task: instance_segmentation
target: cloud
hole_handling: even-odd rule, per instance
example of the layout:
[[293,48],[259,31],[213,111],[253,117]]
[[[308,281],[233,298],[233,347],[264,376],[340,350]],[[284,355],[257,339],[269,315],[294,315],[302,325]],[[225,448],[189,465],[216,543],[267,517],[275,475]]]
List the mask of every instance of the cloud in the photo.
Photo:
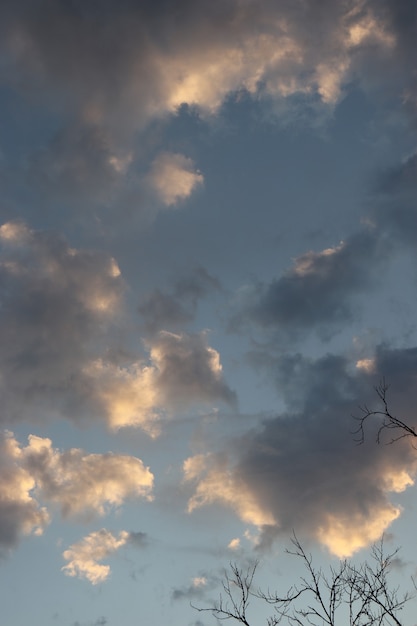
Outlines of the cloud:
[[136,223],[147,225],[159,210],[178,206],[203,184],[204,177],[195,167],[192,159],[178,153],[162,152],[149,164],[149,155],[131,142],[122,142],[113,138],[107,129],[102,125],[76,120],[57,131],[49,141],[27,158],[27,164],[20,177],[30,188],[35,190],[34,196],[43,211],[55,212],[57,206],[64,207],[73,219],[82,220],[83,225],[90,226],[92,217],[95,228],[98,220],[104,230],[118,228],[121,217],[130,216]]
[[0,356],[1,390],[3,401],[2,422],[9,423],[24,419],[31,421],[59,411],[76,419],[77,405],[82,404],[84,391],[78,375],[80,368],[102,349],[97,345],[103,341],[121,309],[125,285],[115,260],[107,254],[94,251],[85,251],[72,248],[59,236],[30,230],[23,222],[9,222],[0,227],[0,340],[3,348]]
[[191,601],[204,598],[206,593],[217,586],[217,582],[214,577],[204,574],[193,578],[190,585],[174,589],[172,592],[172,597],[173,601],[187,599],[185,600]]
[[[34,422],[59,415],[79,423],[96,419],[104,421],[110,427],[139,426],[152,435],[159,433],[161,416],[171,413],[174,409],[221,401],[232,404],[236,397],[224,381],[218,352],[208,345],[205,332],[197,335],[158,333],[146,345],[150,357],[146,360],[142,354],[134,354],[112,340],[112,334],[120,325],[125,285],[116,262],[111,256],[98,252],[73,249],[57,235],[32,231],[22,222],[9,222],[0,227],[0,340],[2,344],[0,359],[0,384],[3,400],[2,420],[6,425],[23,420]],[[201,269],[176,284],[174,298],[187,300],[192,311],[197,300],[215,280]]]
[[[403,42],[404,23],[400,26],[394,9],[381,10],[379,3],[361,1],[316,3],[311,0],[302,4],[265,2],[216,2],[180,0],[174,13],[165,3],[156,12],[149,1],[137,3],[123,0],[117,6],[69,5],[63,0],[24,2],[17,7],[0,8],[2,65],[0,79],[7,88],[43,105],[59,127],[54,136],[24,159],[29,166],[17,168],[15,187],[27,184],[32,199],[36,197],[43,213],[47,204],[57,220],[56,205],[78,209],[77,216],[85,224],[98,224],[110,233],[120,226],[120,215],[147,222],[162,207],[175,207],[203,183],[203,177],[189,158],[173,150],[154,155],[161,148],[154,136],[148,146],[144,136],[156,124],[165,125],[185,105],[207,119],[219,113],[225,103],[244,94],[263,104],[278,118],[305,118],[316,123],[333,111],[353,83],[369,90],[374,85],[388,84],[395,97],[405,91],[410,102],[416,97],[411,82],[414,54]],[[398,61],[410,71],[398,74]]]
[[164,205],[168,206],[172,206],[185,199],[199,186],[203,184],[203,178],[202,174],[195,170],[193,161],[181,154],[164,152],[160,154],[153,162],[151,168],[149,176],[149,181],[152,187]]
[[63,517],[89,519],[98,515],[103,516],[112,508],[119,507],[127,499],[137,498],[152,499],[153,476],[148,467],[144,466],[141,460],[135,457],[110,453],[104,454],[87,454],[83,450],[74,448],[62,452],[53,448],[50,439],[29,435],[29,445],[20,451],[21,464],[34,480],[36,487],[35,491],[41,499],[59,506]]
[[339,245],[317,252],[308,252],[295,259],[293,267],[267,285],[261,284],[241,288],[237,298],[237,312],[230,322],[230,327],[235,328],[247,321],[254,322],[261,328],[278,331],[284,338],[287,333],[292,337],[301,333],[315,328],[323,338],[328,338],[353,318],[353,297],[369,289],[378,279],[377,271],[386,257],[390,247],[384,244],[377,232],[364,231],[353,235]]
[[162,331],[148,343],[149,355],[149,363],[138,362],[124,368],[99,360],[89,365],[84,372],[89,381],[92,396],[100,403],[110,426],[115,429],[130,426],[140,426],[152,436],[159,435],[161,417],[179,409],[186,409],[201,403],[206,404],[220,401],[232,405],[236,402],[236,395],[223,380],[219,353],[208,345],[205,333],[195,334],[176,334]]
[[16,88],[45,93],[56,108],[77,110],[87,121],[103,122],[118,127],[138,128],[154,117],[173,113],[183,104],[197,106],[202,112],[215,113],[231,94],[244,90],[255,97],[261,96],[278,100],[301,96],[313,103],[316,98],[327,107],[340,101],[344,87],[358,70],[360,58],[384,58],[396,51],[397,37],[396,26],[389,12],[380,11],[377,4],[352,1],[348,3],[306,3],[302,5],[232,1],[227,3],[199,1],[192,4],[184,0],[178,4],[174,14],[167,5],[161,5],[156,13],[150,2],[134,3],[127,0],[114,5],[102,5],[99,11],[90,5],[71,7],[61,0],[52,4],[39,0],[15,9],[8,7],[2,10],[2,48],[8,63],[4,65],[3,74]]
[[184,482],[193,483],[197,480],[195,491],[188,503],[188,512],[190,513],[201,506],[220,502],[231,507],[243,521],[260,526],[275,524],[274,517],[258,504],[257,499],[248,488],[244,481],[240,481],[238,477],[229,469],[227,457],[221,455],[215,456],[208,454],[201,454],[187,459],[184,463]]
[[355,424],[351,416],[363,402],[375,407],[376,399],[372,394],[372,386],[384,374],[392,381],[393,390],[400,380],[399,388],[390,397],[392,410],[413,425],[415,418],[417,349],[394,350],[382,345],[377,348],[375,355],[375,374],[353,366],[347,358],[329,355],[315,361],[296,356],[278,359],[276,363],[277,384],[287,404],[292,410],[265,421],[262,427],[235,441],[226,452],[192,457],[184,464],[185,479],[195,487],[188,506],[190,512],[201,506],[217,503],[231,507],[243,521],[257,526],[260,532],[259,547],[265,547],[278,536],[294,531],[317,539],[338,557],[348,556],[375,541],[401,513],[401,508],[390,500],[393,493],[401,492],[414,482],[417,466],[415,451],[404,439],[391,446],[379,446],[374,442],[379,422],[370,423],[365,446],[356,446],[352,433]]
[[[102,516],[121,505],[128,499],[152,499],[153,475],[140,459],[132,456],[111,454],[88,454],[80,449],[59,450],[52,447],[51,439],[30,435],[27,446],[22,446],[10,431],[0,432],[0,553],[5,553],[16,545],[23,535],[41,535],[50,520],[50,512],[43,504],[54,505],[59,508],[63,517],[80,521],[88,521],[97,516]],[[145,533],[129,533],[128,540],[135,545],[145,545],[146,537]]]
[[152,334],[161,330],[175,330],[194,319],[199,300],[205,296],[211,291],[220,289],[220,282],[213,277],[202,267],[198,267],[190,273],[175,282],[171,292],[163,292],[157,289],[148,294],[143,300],[138,309],[141,316],[144,321],[147,332]]
[[29,534],[41,535],[49,522],[49,515],[45,507],[41,507],[32,494],[35,487],[35,480],[28,470],[21,466],[20,461],[21,450],[17,442],[10,432],[0,433],[0,555],[5,556],[10,549],[15,547],[21,537]]
[[38,188],[46,192],[51,201],[55,203],[65,197],[67,205],[73,206],[81,198],[88,197],[90,201],[102,204],[108,203],[111,197],[117,192],[117,188],[121,181],[125,182],[123,175],[129,164],[129,154],[124,157],[118,156],[112,151],[110,140],[103,129],[95,125],[79,124],[74,123],[64,129],[60,129],[47,145],[33,155],[29,163],[28,174],[33,184]]
[[117,537],[104,528],[99,531],[93,532],[88,535],[78,542],[72,545],[63,552],[63,557],[68,563],[61,569],[67,576],[76,577],[87,580],[94,585],[105,581],[110,575],[110,566],[99,563],[113,554],[127,543],[130,534],[126,531],[120,531]]
[[218,400],[233,405],[236,401],[236,396],[223,380],[219,353],[207,344],[207,336],[205,332],[197,334],[177,334],[165,332],[161,332],[155,341],[150,342],[150,354],[157,370],[157,383],[160,394],[168,406],[172,405],[178,407],[197,402],[211,402]]

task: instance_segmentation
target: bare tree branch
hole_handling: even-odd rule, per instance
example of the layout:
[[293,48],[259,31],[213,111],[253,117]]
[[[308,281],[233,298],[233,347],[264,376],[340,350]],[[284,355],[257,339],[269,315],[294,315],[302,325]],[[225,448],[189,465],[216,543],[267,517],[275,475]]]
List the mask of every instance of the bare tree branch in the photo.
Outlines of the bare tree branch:
[[251,626],[247,619],[247,610],[250,603],[251,589],[258,564],[257,560],[245,571],[239,568],[236,563],[230,563],[231,574],[225,573],[224,578],[222,583],[224,594],[220,594],[218,602],[211,607],[203,608],[192,605],[194,609],[200,612],[207,611],[211,612],[218,620],[224,620],[233,619],[247,626]]
[[235,564],[230,564],[231,574],[226,573],[223,583],[224,596],[220,595],[219,601],[210,607],[205,608],[193,607],[200,611],[210,611],[219,621],[231,619],[247,626],[251,626],[247,612],[250,598],[263,601],[273,606],[274,612],[266,621],[267,626],[276,626],[283,622],[290,626],[338,626],[342,623],[351,626],[403,626],[398,616],[405,604],[414,597],[408,592],[400,594],[398,588],[390,586],[389,575],[398,550],[385,555],[383,540],[372,548],[371,559],[358,566],[347,560],[341,560],[336,568],[331,567],[327,576],[322,570],[314,567],[311,554],[307,554],[295,534],[292,541],[293,548],[286,552],[302,560],[307,573],[300,578],[299,583],[290,588],[284,595],[253,589],[253,582],[258,562],[244,571]]
[[361,416],[352,416],[358,423],[358,427],[351,433],[356,436],[356,440],[359,444],[363,444],[365,437],[365,426],[369,418],[376,417],[382,418],[377,433],[376,440],[378,444],[381,442],[381,435],[386,431],[394,431],[389,441],[385,443],[391,444],[403,438],[410,437],[417,438],[417,433],[414,427],[410,426],[391,413],[388,405],[387,396],[387,392],[389,387],[386,382],[384,377],[378,386],[374,387],[382,405],[380,409],[374,410],[370,409],[367,405],[360,406]]

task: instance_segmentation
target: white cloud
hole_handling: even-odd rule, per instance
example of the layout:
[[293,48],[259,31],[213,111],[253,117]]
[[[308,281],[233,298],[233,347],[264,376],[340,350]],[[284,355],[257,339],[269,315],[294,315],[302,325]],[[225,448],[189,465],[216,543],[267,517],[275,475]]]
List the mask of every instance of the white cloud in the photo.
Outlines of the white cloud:
[[0,433],[0,551],[13,548],[24,535],[40,535],[50,521],[50,512],[41,503],[45,502],[49,505],[57,505],[64,517],[80,520],[88,520],[96,516],[103,516],[112,508],[120,507],[127,499],[152,499],[153,475],[140,459],[128,455],[104,454],[88,454],[78,448],[61,451],[53,447],[50,439],[30,435],[27,446],[22,446],[11,432]]
[[241,545],[241,543],[240,538],[235,538],[231,540],[228,545],[228,549],[235,551],[239,549]]
[[219,401],[231,404],[235,403],[235,395],[223,380],[219,353],[208,345],[205,333],[192,335],[161,332],[148,342],[149,360],[147,364],[142,362],[132,363],[126,368],[98,360],[86,366],[83,372],[89,382],[90,391],[95,400],[100,403],[106,415],[110,427],[116,429],[129,426],[139,426],[152,436],[159,435],[161,418],[179,408],[188,408],[200,403],[211,403]]
[[87,454],[83,450],[73,448],[62,452],[53,448],[51,440],[31,435],[27,447],[21,449],[20,462],[33,478],[36,484],[36,494],[42,499],[59,506],[64,517],[73,517],[90,518],[97,515],[103,516],[110,508],[122,505],[126,499],[144,498],[148,500],[152,498],[153,476],[148,467],[144,466],[141,460],[133,456],[111,454]]
[[[300,94],[311,101],[318,97],[325,106],[333,106],[340,99],[343,87],[358,70],[358,55],[375,56],[392,50],[396,41],[393,27],[371,4],[358,1],[328,4],[321,11],[313,2],[300,3],[242,2],[235,0],[226,4],[217,2],[210,11],[204,2],[197,2],[183,14],[186,19],[179,19],[161,8],[159,18],[163,23],[162,36],[154,39],[155,15],[142,3],[125,5],[119,13],[103,9],[99,15],[87,9],[69,21],[63,2],[56,2],[45,27],[31,13],[14,15],[12,11],[4,16],[3,47],[13,74],[25,77],[24,86],[41,83],[48,96],[51,91],[65,92],[68,98],[60,100],[61,106],[78,109],[78,115],[90,123],[133,129],[143,127],[153,118],[175,112],[183,104],[195,106],[205,113],[215,114],[231,94],[244,90],[254,96],[278,100]],[[112,58],[103,55],[108,48],[113,50]]]
[[40,535],[49,522],[49,515],[46,509],[40,506],[33,494],[36,483],[30,472],[21,465],[21,450],[18,443],[10,432],[0,433],[0,553],[4,550],[6,551],[16,545],[22,535]]
[[260,505],[255,495],[244,482],[240,480],[237,474],[233,472],[225,459],[213,457],[207,454],[188,458],[184,463],[184,481],[195,484],[195,491],[188,503],[188,512],[192,513],[195,509],[208,504],[220,503],[231,507],[243,521],[259,527],[266,525],[274,525],[276,522],[272,513]]
[[78,542],[72,545],[63,552],[63,557],[68,563],[61,569],[67,576],[83,578],[95,585],[104,581],[110,576],[110,566],[99,563],[114,553],[126,544],[129,539],[129,533],[121,530],[117,537],[104,528],[99,531],[93,532]]
[[195,170],[194,164],[192,160],[180,154],[164,152],[155,159],[152,165],[149,176],[150,183],[161,201],[167,206],[171,206],[187,198],[197,187],[202,185],[204,179],[201,173]]

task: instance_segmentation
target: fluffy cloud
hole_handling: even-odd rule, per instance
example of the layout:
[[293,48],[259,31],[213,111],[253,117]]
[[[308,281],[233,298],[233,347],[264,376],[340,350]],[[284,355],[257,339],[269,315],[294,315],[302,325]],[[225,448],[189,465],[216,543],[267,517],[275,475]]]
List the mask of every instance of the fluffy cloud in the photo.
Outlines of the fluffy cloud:
[[88,454],[80,449],[70,449],[62,452],[53,448],[51,440],[30,435],[28,446],[20,451],[20,462],[35,482],[36,492],[42,500],[58,505],[64,517],[76,517],[86,519],[99,515],[104,515],[110,507],[118,507],[128,498],[139,498],[152,499],[153,476],[148,467],[144,466],[141,460],[135,457],[111,454]]
[[105,581],[110,576],[110,566],[99,563],[114,553],[126,544],[129,539],[129,532],[122,531],[116,536],[104,528],[99,531],[93,532],[78,542],[72,545],[63,552],[63,558],[68,562],[62,569],[67,576],[84,578],[94,585]]
[[257,499],[247,486],[228,466],[227,457],[218,456],[214,457],[207,454],[191,457],[184,462],[184,480],[188,483],[197,482],[194,495],[190,499],[188,505],[188,513],[201,506],[218,502],[226,504],[236,512],[243,521],[260,526],[273,525],[275,521],[273,515],[259,505]]
[[347,359],[330,355],[315,361],[292,357],[283,359],[276,364],[278,384],[289,406],[298,407],[298,411],[281,415],[264,422],[263,427],[238,440],[227,453],[193,457],[184,465],[185,477],[195,488],[189,503],[189,509],[217,502],[232,507],[243,521],[256,525],[261,529],[260,545],[267,545],[275,536],[292,532],[305,533],[317,539],[338,557],[347,556],[378,539],[381,534],[400,514],[400,508],[391,501],[390,494],[402,491],[413,482],[417,469],[416,451],[403,440],[392,446],[376,446],[375,437],[379,422],[369,424],[368,436],[364,446],[356,446],[352,436],[354,425],[351,415],[364,402],[375,406],[375,398],[370,395],[372,384],[384,373],[399,388],[392,395],[392,410],[415,425],[414,409],[417,393],[415,374],[417,362],[417,350],[392,350],[380,345],[375,354],[375,374],[361,368],[353,368]]
[[192,4],[186,1],[179,3],[175,12],[161,7],[155,12],[148,2],[133,4],[127,0],[117,5],[102,5],[99,12],[89,5],[68,5],[61,1],[52,4],[39,0],[18,10],[2,9],[2,48],[10,61],[5,67],[6,77],[18,87],[26,86],[60,94],[55,103],[62,107],[76,107],[87,120],[105,120],[113,124],[133,123],[137,127],[150,117],[176,111],[181,104],[195,105],[208,112],[216,112],[229,94],[243,89],[252,94],[261,94],[278,99],[300,94],[311,100],[318,97],[325,105],[332,105],[340,99],[343,86],[356,71],[360,54],[377,57],[394,49],[396,42],[395,23],[373,5],[353,0],[347,3],[325,3],[318,6],[313,2],[279,5],[268,1],[261,3],[232,1],[228,3],[200,1]]
[[266,285],[249,286],[241,289],[238,295],[238,306],[240,310],[231,321],[231,327],[235,327],[247,320],[253,321],[261,327],[277,330],[283,334],[288,333],[292,336],[315,327],[323,337],[327,337],[352,318],[353,314],[352,296],[367,290],[377,278],[376,270],[387,257],[388,246],[382,242],[378,233],[364,231],[352,236],[337,246],[318,252],[308,252],[296,259],[292,268],[279,278]]
[[[26,0],[17,7],[0,8],[0,39],[3,59],[0,81],[14,91],[28,93],[60,118],[61,126],[54,137],[25,158],[29,166],[15,176],[21,187],[24,176],[32,193],[34,188],[41,193],[42,203],[77,204],[79,217],[87,221],[92,212],[108,228],[116,227],[120,213],[148,221],[161,206],[154,206],[156,197],[164,206],[173,206],[190,195],[204,180],[189,158],[174,152],[165,152],[155,158],[148,175],[144,174],[155,155],[155,138],[150,142],[151,150],[145,149],[146,141],[137,142],[138,133],[146,134],[154,122],[170,119],[184,104],[206,117],[219,113],[224,103],[244,92],[273,110],[277,116],[299,115],[300,110],[316,119],[333,110],[351,84],[368,86],[386,83],[395,94],[404,91],[415,110],[415,92],[411,79],[414,57],[401,34],[408,24],[401,23],[391,1],[382,11],[379,3],[352,0],[348,2],[292,3],[221,1],[177,2],[175,12],[165,4],[156,11],[149,1],[134,4],[129,0],[97,6],[88,3],[69,6],[65,1]],[[409,69],[399,74],[398,65]]]
[[171,206],[182,200],[186,199],[195,189],[203,183],[203,178],[202,174],[196,171],[192,160],[180,154],[166,152],[159,155],[153,162],[149,176],[150,184],[162,202],[167,206]]
[[140,426],[152,436],[158,435],[160,426],[159,421],[162,416],[176,409],[186,409],[198,403],[211,403],[220,401],[233,405],[236,400],[234,392],[227,386],[223,379],[219,353],[208,345],[205,333],[192,335],[161,332],[148,344],[150,354],[149,364],[135,363],[124,369],[101,361],[97,361],[88,366],[84,372],[89,381],[92,395],[102,404],[102,409],[107,415],[109,425],[115,429],[128,426]]
[[32,474],[20,464],[21,449],[11,433],[0,433],[0,556],[15,546],[22,535],[40,535],[49,521],[49,515],[46,509],[40,506],[32,494],[36,484]]
[[[186,408],[199,402],[208,403],[220,401],[233,403],[236,398],[223,379],[219,353],[207,344],[206,334],[178,335],[162,332],[152,338],[147,346],[149,358],[131,354],[112,342],[111,334],[117,324],[123,301],[124,283],[115,260],[104,254],[73,249],[57,236],[31,231],[24,223],[10,222],[0,227],[0,340],[3,348],[0,357],[0,384],[3,400],[2,420],[6,425],[18,420],[36,421],[47,416],[64,416],[75,421],[102,419],[111,427],[139,426],[151,434],[157,434],[159,417],[178,408]],[[204,272],[198,271],[187,279],[177,282],[175,297],[186,296],[191,308],[213,279]]]
[[80,380],[79,372],[82,366],[103,350],[100,345],[121,308],[124,285],[118,266],[113,258],[105,254],[74,249],[58,236],[30,230],[24,223],[10,222],[0,227],[0,337],[2,352],[0,357],[1,387],[3,402],[2,421],[9,423],[17,419],[37,419],[58,410],[67,415],[76,416],[78,406],[84,402],[87,391]]
[[[50,520],[50,513],[41,503],[58,506],[63,517],[84,520],[103,515],[113,508],[121,506],[126,499],[152,499],[153,476],[149,469],[136,457],[112,454],[89,454],[79,449],[72,449],[63,451],[53,448],[50,439],[30,435],[27,446],[22,446],[10,432],[4,432],[0,437],[0,550],[6,551],[16,545],[22,535],[40,535]],[[138,544],[146,538],[138,533],[133,533],[132,542]]]

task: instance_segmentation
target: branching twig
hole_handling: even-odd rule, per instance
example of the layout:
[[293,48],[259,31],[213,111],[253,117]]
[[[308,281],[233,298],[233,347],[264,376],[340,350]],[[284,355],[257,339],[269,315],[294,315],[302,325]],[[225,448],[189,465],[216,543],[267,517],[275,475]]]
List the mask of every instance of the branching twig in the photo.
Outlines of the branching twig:
[[383,418],[378,429],[376,439],[377,443],[381,443],[381,436],[384,431],[395,431],[391,438],[387,443],[391,444],[403,438],[410,437],[417,437],[417,433],[414,427],[410,426],[390,412],[387,400],[387,392],[389,388],[384,377],[378,386],[375,387],[376,392],[382,404],[382,408],[375,410],[370,409],[367,405],[359,406],[362,415],[358,416],[353,416],[358,423],[358,428],[352,432],[356,436],[356,440],[359,444],[363,444],[365,437],[365,425],[369,418],[375,416]]
[[307,554],[295,534],[292,540],[293,548],[286,552],[301,559],[306,569],[306,575],[300,578],[299,584],[292,587],[283,595],[275,593],[252,590],[257,563],[244,571],[235,564],[230,564],[232,575],[225,574],[223,583],[224,597],[220,595],[219,601],[210,607],[205,608],[193,607],[200,611],[210,611],[219,621],[232,619],[246,626],[250,626],[247,610],[250,598],[260,599],[273,606],[274,614],[266,620],[268,626],[276,626],[284,621],[289,626],[334,626],[341,624],[340,619],[345,623],[348,616],[350,626],[402,626],[398,614],[412,597],[407,591],[401,595],[397,587],[391,588],[389,582],[389,574],[398,550],[386,555],[383,548],[383,540],[372,548],[371,559],[358,566],[346,560],[342,560],[337,568],[331,568],[327,577],[321,569],[314,568],[312,556]]

